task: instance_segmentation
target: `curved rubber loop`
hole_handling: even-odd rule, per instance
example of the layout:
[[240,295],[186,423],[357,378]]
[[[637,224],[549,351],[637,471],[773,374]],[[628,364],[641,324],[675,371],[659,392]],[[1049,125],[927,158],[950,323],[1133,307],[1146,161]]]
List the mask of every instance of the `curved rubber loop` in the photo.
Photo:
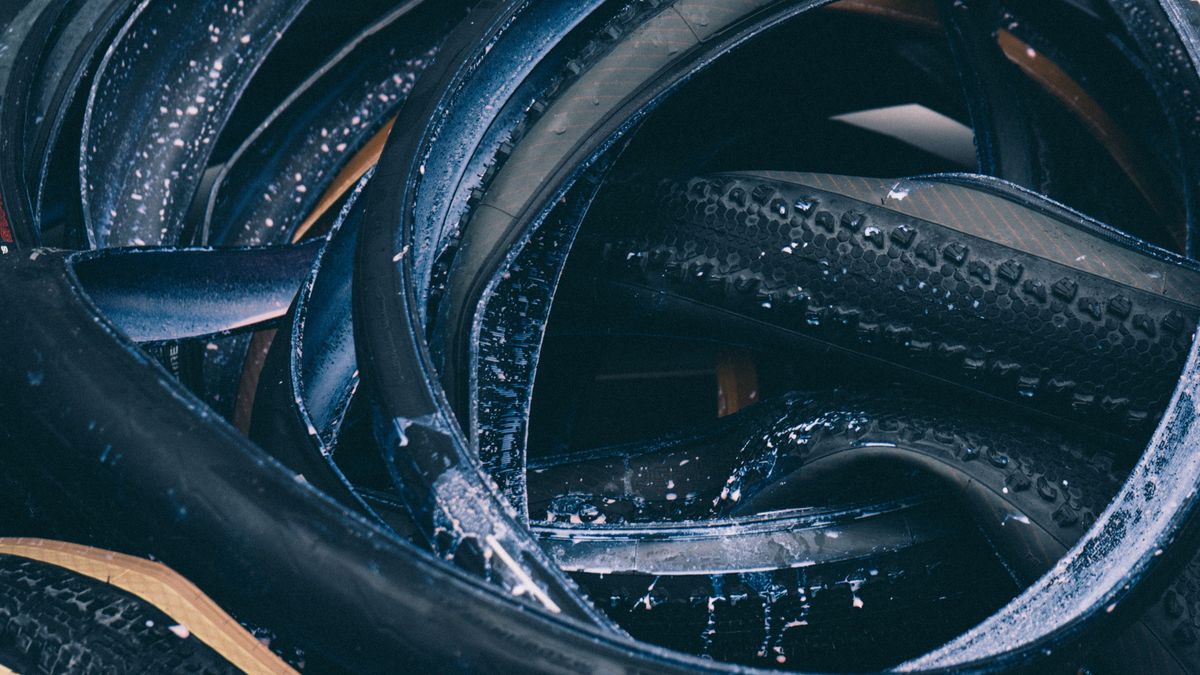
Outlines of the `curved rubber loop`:
[[[521,418],[526,406],[518,399],[493,427],[477,424],[482,408],[496,409],[505,396],[525,389],[513,383],[531,381],[515,370],[534,368],[539,334],[524,327],[505,332],[482,316],[485,311],[504,312],[505,308],[492,306],[488,300],[507,296],[501,286],[518,284],[513,269],[531,267],[527,262],[502,261],[498,252],[528,246],[522,235],[513,215],[534,203],[522,201],[538,186],[554,182],[534,177],[550,169],[555,152],[567,152],[573,139],[583,135],[590,119],[599,115],[592,101],[620,99],[611,92],[631,87],[632,78],[622,69],[621,47],[608,54],[606,37],[582,50],[584,56],[569,61],[563,81],[554,85],[554,95],[541,98],[520,126],[485,174],[483,187],[473,191],[475,203],[445,283],[445,299],[434,325],[432,345],[442,344],[446,353],[440,360],[437,347],[434,356],[449,400],[472,438],[478,438],[480,458],[519,512],[523,510],[522,492],[523,463]],[[522,311],[539,312],[538,295],[553,295],[553,289],[530,294],[527,283],[515,296],[526,298]],[[512,367],[491,362],[499,355],[481,356],[494,342],[512,354]],[[504,394],[489,402],[478,400],[465,403],[466,392],[482,397],[491,386]],[[619,35],[628,28],[618,19],[606,27],[609,35]],[[557,247],[569,246],[570,234],[559,237]],[[601,63],[596,78],[589,75],[593,62]],[[555,267],[545,267],[531,277],[536,279]],[[999,58],[999,50],[992,44],[988,53]],[[536,152],[521,153],[525,145],[536,148]],[[473,232],[482,232],[475,243]],[[1008,110],[1003,117],[1019,114]]]
[[[340,169],[380,134],[385,134],[388,122],[406,99],[416,77],[437,53],[437,44],[464,10],[463,3],[406,2],[363,28],[281,102],[216,171],[211,188],[196,195],[201,240],[219,246],[276,244],[293,241],[326,198],[332,185],[342,178]],[[205,349],[200,366],[200,381],[193,384],[216,409],[235,420],[240,410],[249,410],[250,402],[238,402],[244,378],[250,339],[249,335],[214,341],[215,348]]]
[[[476,438],[481,459],[519,513],[526,507],[523,495],[523,449],[528,398],[533,378],[527,375],[535,368],[541,336],[534,316],[544,310],[545,304],[554,293],[555,265],[550,259],[571,243],[569,236],[538,233],[523,248],[519,256],[505,266],[482,297],[476,315],[477,324],[470,338],[473,366],[468,387],[475,399],[463,419],[471,437]],[[1142,411],[1120,410],[1130,402],[1121,396],[1108,397],[1070,391],[1075,383],[1054,380],[1053,384],[1066,384],[1067,392],[1057,392],[1072,407],[1116,410],[1148,431],[1149,423],[1141,424]],[[1020,163],[1024,155],[1036,156],[1034,138],[1025,132],[1022,143],[1009,143],[1002,149]],[[1020,118],[1024,113],[1021,107],[999,103],[1000,111],[991,113],[1003,118],[996,124],[1012,126],[1010,118]],[[983,53],[976,60],[1000,56],[998,48],[985,42],[977,45]],[[508,147],[488,173],[504,172],[501,163],[517,141],[510,139]],[[571,73],[587,66],[584,59],[571,62]],[[668,150],[674,162],[677,154],[691,151],[682,147]],[[541,247],[549,251],[537,257],[531,257],[531,249]],[[1005,142],[1016,140],[1018,133],[1000,134]],[[543,99],[534,106],[544,110],[549,100]],[[1006,74],[1013,69],[1008,63],[999,63]],[[1011,375],[1012,362],[1000,363]],[[990,71],[985,74],[994,85],[997,78]],[[434,330],[434,344],[444,337]],[[1165,402],[1165,384],[1161,391],[1160,404]],[[442,283],[435,274],[435,292]],[[1013,398],[1024,399],[1025,389]],[[703,131],[696,131],[697,137],[705,137]],[[575,204],[569,195],[564,200]],[[442,367],[443,374],[452,368]]]
[[[814,174],[742,173],[663,182],[656,188],[615,189],[592,209],[597,232],[579,250],[580,264],[596,265],[602,280],[592,294],[600,303],[638,307],[658,325],[718,335],[732,325],[761,341],[797,344],[862,356],[936,377],[963,387],[1120,434],[1144,434],[1156,420],[1179,373],[1200,309],[1200,269],[1186,260],[1159,250],[1133,247],[1130,242],[1044,198],[969,176],[884,180]],[[754,320],[753,324],[730,322],[735,315]]]
[[24,180],[27,169],[27,136],[26,121],[36,95],[36,72],[41,53],[65,10],[66,2],[52,3],[30,2],[8,21],[0,22],[5,28],[6,50],[0,57],[0,169],[0,219],[0,242],[10,245],[17,243],[27,246],[37,243],[39,239],[33,216],[32,192]]
[[[603,610],[640,640],[732,663],[821,670],[878,669],[935,646],[988,614],[1017,591],[1001,564],[987,560],[994,554],[945,498],[925,496],[881,502],[868,507],[807,508],[725,519],[610,525],[594,510],[562,508],[554,523],[535,523],[531,528],[550,555],[582,585]],[[394,513],[404,506],[388,495],[368,491],[363,494],[383,514]],[[933,614],[918,624],[896,621],[895,617],[917,611]]]
[[102,64],[89,94],[80,151],[80,175],[84,220],[92,246],[177,244],[184,228],[183,218],[200,182],[217,137],[254,72],[294,18],[307,4],[307,0],[276,0],[242,5],[171,0],[164,2],[143,2],[129,19]]
[[101,312],[124,333],[137,343],[214,336],[265,324],[285,315],[320,247],[320,239],[292,246],[232,249],[191,248],[187,249],[105,249],[76,259],[74,269],[83,291]]
[[250,438],[319,489],[343,503],[358,509],[383,522],[381,515],[361,497],[339,467],[335,455],[338,432],[358,383],[352,330],[350,274],[336,275],[328,271],[348,269],[354,255],[362,212],[359,195],[367,179],[357,186],[334,226],[328,246],[324,247],[302,284],[294,306],[276,334],[265,361],[254,400]]
[[[461,152],[459,144],[435,144],[405,154],[422,158],[409,175],[421,175],[421,189],[414,192],[416,220],[409,221],[408,209],[392,194],[386,207],[372,209],[381,225],[389,214],[413,225],[412,239],[388,245],[393,252],[412,248],[417,298],[429,297],[424,278],[433,266],[432,254],[442,251],[436,242],[461,237],[449,266],[444,295],[432,326],[432,345],[450,345],[434,354],[447,398],[463,425],[470,425],[472,407],[469,400],[471,347],[482,340],[474,320],[477,301],[493,292],[492,284],[532,231],[527,219],[541,220],[549,209],[574,183],[580,164],[598,148],[611,144],[611,130],[595,133],[610,123],[627,131],[631,120],[612,116],[612,103],[636,101],[645,106],[666,88],[680,83],[701,66],[749,36],[808,8],[811,3],[784,3],[765,12],[768,1],[721,8],[699,1],[669,6],[654,1],[612,6],[610,19],[588,29],[578,60],[563,54],[565,74],[539,82],[536,72],[529,79],[552,92],[526,107],[523,96],[507,106],[491,94],[482,101],[455,93],[454,102],[435,112],[424,134],[443,136],[442,117],[452,111],[457,125],[468,119],[475,128],[454,128],[455,138],[476,139],[479,149],[474,155]],[[502,39],[467,86],[472,90],[493,84],[496,70],[508,62]],[[494,477],[520,479],[523,452],[513,452]],[[479,177],[460,178],[476,156],[488,167]],[[447,194],[464,195],[469,215],[456,200],[436,196]],[[492,197],[502,185],[510,192],[500,204]],[[417,318],[425,309],[420,299],[413,305]],[[463,220],[457,223],[441,219],[463,213]],[[500,484],[507,497],[520,489]],[[376,309],[360,312],[369,322]],[[555,170],[563,174],[561,179],[548,178]],[[380,370],[394,374],[399,368],[391,366]],[[513,500],[520,513],[520,499]]]
[[[22,488],[48,497],[62,531],[53,536],[105,548],[153,554],[206,590],[215,601],[243,618],[285,633],[342,667],[357,672],[393,672],[398,668],[438,669],[449,663],[481,672],[643,669],[658,672],[724,671],[728,667],[662,650],[495,592],[495,587],[387,533],[316,491],[212,413],[100,316],[80,292],[64,254],[42,251],[37,255],[0,255],[0,321],[13,328],[3,346],[9,357],[0,373],[0,383],[15,394],[0,401],[0,417],[12,443],[5,447],[10,458],[36,454],[40,461],[15,461],[8,468],[23,471]],[[142,412],[128,424],[130,409]],[[198,546],[210,555],[195,556]]]
[[[489,558],[492,579],[511,591],[539,593],[534,600],[549,609],[573,612],[606,626],[613,625],[579,595],[573,584],[553,566],[507,506],[496,497],[437,390],[429,388],[436,380],[426,349],[411,300],[412,283],[396,285],[402,305],[392,316],[397,320],[392,337],[400,339],[398,358],[373,380],[364,380],[379,408],[376,434],[390,472],[419,529],[441,555],[459,556],[472,549]],[[490,33],[507,29],[512,8],[488,7],[479,10],[448,38],[430,76],[422,78],[392,131],[409,127],[408,115],[422,115],[426,107],[435,103],[421,85],[425,82],[441,83],[441,75],[475,51],[515,56],[511,47],[492,51]],[[364,350],[358,317],[375,313],[360,300],[359,288],[391,295],[392,284],[362,283],[360,265],[355,265],[355,342],[361,368],[364,362],[381,363]],[[391,199],[393,176],[377,179],[388,164],[387,152],[364,196],[366,212],[378,218],[392,209],[380,207],[379,198]],[[394,260],[407,270],[420,246],[408,245],[394,249],[388,244],[389,271]],[[539,22],[515,32],[528,36],[530,31],[553,31],[560,26]],[[526,40],[521,45],[521,59],[528,58],[528,46],[539,42]],[[383,389],[400,395],[400,400],[376,396]],[[359,259],[368,241],[360,232]],[[538,5],[534,14],[550,10],[552,4]],[[568,13],[575,16],[580,10],[577,6]],[[415,129],[423,128],[423,123],[413,123]],[[363,225],[374,226],[377,219]]]
[[[567,224],[544,225],[533,235],[531,226],[510,217],[535,204],[528,200],[535,186],[554,184],[543,175],[587,137],[587,129],[612,113],[610,106],[649,82],[657,67],[666,67],[695,29],[706,38],[717,31],[721,22],[735,23],[740,13],[758,5],[717,9],[700,4],[674,8],[687,31],[679,28],[670,13],[643,20],[638,13],[652,11],[652,5],[630,5],[602,26],[598,36],[567,60],[562,72],[517,121],[500,120],[490,129],[510,124],[508,137],[485,172],[479,188],[473,188],[467,205],[473,209],[449,237],[460,237],[444,281],[436,278],[432,287],[445,290],[431,335],[434,354],[449,400],[478,447],[476,451],[501,490],[520,514],[524,511],[524,425],[541,336],[539,314],[544,316],[553,295],[562,252],[569,247],[578,219],[566,219]],[[587,204],[586,196],[557,195],[580,212]],[[518,323],[505,323],[505,315],[524,315]],[[520,249],[502,259],[500,251]]]
[[[726,514],[749,514],[803,505],[806,493],[815,495],[822,476],[837,475],[842,467],[861,460],[906,462],[945,483],[976,513],[976,520],[1000,529],[1014,513],[1035,519],[1047,530],[1008,542],[996,537],[1008,560],[1031,581],[1055,561],[1079,537],[1115,491],[1120,479],[1113,474],[1110,455],[1083,441],[1042,428],[1000,423],[965,413],[945,404],[913,400],[898,388],[866,395],[834,394],[797,394],[756,406],[716,423],[712,432],[572,454],[555,460],[553,467],[540,462],[531,480],[531,501],[536,497],[543,513],[563,512],[563,497],[577,509],[586,507],[624,519],[700,518]],[[662,480],[664,467],[672,467],[671,480]],[[551,492],[566,488],[571,491],[559,497]],[[636,505],[635,515],[629,515],[629,504]]]
[[102,48],[136,4],[133,0],[59,0],[45,5],[32,31],[20,45],[17,66],[5,92],[0,119],[4,120],[3,181],[4,204],[18,244],[25,246],[40,243],[45,194],[55,153],[61,151],[70,111],[81,105],[84,92],[81,84],[99,60]]
[[1179,158],[1179,167],[1187,217],[1187,254],[1194,259],[1200,251],[1200,240],[1196,235],[1197,215],[1200,211],[1200,191],[1195,188],[1200,170],[1200,126],[1194,123],[1200,113],[1200,102],[1185,93],[1200,85],[1197,66],[1200,62],[1200,23],[1194,15],[1183,11],[1171,0],[1149,0],[1135,3],[1113,3],[1109,5],[1122,24],[1129,26],[1128,36],[1142,58],[1147,80],[1157,95],[1159,105],[1164,108]]
[[[1152,557],[1158,545],[1176,537],[1191,506],[1180,483],[1194,477],[1197,468],[1160,434],[1158,444],[1152,446],[1145,462],[1135,469],[1135,480],[1150,472],[1158,474],[1163,466],[1152,461],[1167,455],[1175,464],[1169,477],[1158,475],[1160,491],[1144,498],[1128,488],[1117,499],[1126,506],[1147,507],[1142,511],[1151,521],[1162,515],[1136,545],[1104,549],[1101,554],[1082,558],[1073,550],[1061,565],[1078,565],[1094,576],[1101,585],[1074,586],[1061,571],[1047,577],[1056,583],[1035,585],[1037,592],[1008,607],[990,621],[986,637],[981,637],[982,631],[971,631],[967,640],[983,639],[978,648],[967,649],[949,659],[935,661],[942,666],[983,665],[978,661],[1002,657],[1001,665],[1047,658],[1046,649],[1055,657],[1064,657],[1063,647],[1076,643],[1081,636],[1077,630],[1082,623],[1106,623],[1122,617],[1123,612],[1106,613],[1104,600],[1127,599],[1130,586],[1150,594],[1161,580],[1142,576],[1149,569],[1170,571],[1178,564],[1161,564],[1170,557]],[[380,377],[369,376],[364,380],[381,398],[385,418],[408,418],[410,411],[419,414],[432,410],[427,393],[403,393],[382,375],[408,372],[428,374],[428,369],[411,370],[399,365],[411,357],[397,358],[413,345],[401,348],[392,341],[409,334],[416,311],[409,295],[411,263],[402,262],[399,270],[392,259],[414,233],[404,224],[399,241],[389,236],[395,222],[407,218],[409,205],[415,203],[410,191],[429,156],[421,147],[422,131],[413,131],[409,141],[393,141],[391,152],[385,152],[377,178],[388,184],[391,194],[374,208],[389,224],[366,228],[362,241],[358,274],[365,292],[355,303],[368,325],[355,327],[364,373],[380,372]],[[1191,423],[1190,412],[1181,420],[1173,410],[1164,420],[1164,429],[1185,429]],[[1094,535],[1121,538],[1125,534],[1106,529],[1111,521],[1102,516]],[[1045,622],[1012,622],[1018,612],[1032,610]],[[1172,502],[1189,506],[1169,515],[1160,510]],[[1136,565],[1115,565],[1117,556],[1136,559]],[[1120,570],[1130,570],[1139,583],[1126,586],[1128,578]],[[1093,548],[1097,542],[1089,536],[1079,546]],[[1076,594],[1085,586],[1093,590],[1092,594]],[[562,181],[550,180],[546,185],[560,185]],[[1172,496],[1161,502],[1160,497],[1169,492]],[[411,381],[422,381],[420,374]]]
[[[851,398],[836,408],[857,417],[843,430],[837,423],[816,429],[807,441],[761,448],[743,455],[731,477],[730,490],[751,493],[734,511],[754,512],[791,503],[832,474],[853,472],[867,462],[894,461],[918,465],[923,470],[964,486],[965,500],[995,547],[1024,583],[1039,577],[1075,542],[1110,500],[1122,482],[1111,466],[1111,457],[1097,450],[1098,442],[1054,442],[1056,434],[1034,429],[964,429],[951,417],[929,412],[905,415],[904,406]],[[1111,644],[1099,650],[1122,654],[1127,663],[1157,664],[1155,671],[1195,672],[1200,666],[1200,651],[1179,636],[1178,619],[1153,604]],[[1174,579],[1158,604],[1167,603],[1194,582],[1195,569],[1200,569],[1200,558],[1193,558],[1180,577]],[[1035,452],[1021,453],[1020,439],[1039,434]],[[948,443],[953,454],[931,450],[932,446]],[[846,440],[822,443],[820,438],[840,435]]]
[[1004,57],[993,36],[995,26],[1001,21],[1001,8],[991,0],[938,0],[939,14],[958,66],[964,95],[975,136],[978,172],[1000,178],[1031,189],[1043,189],[1041,171],[1037,164],[1038,148],[1030,114],[1020,95],[1015,95],[1025,83],[1015,76],[1018,72]]
[[219,245],[257,245],[287,241],[305,215],[312,210],[341,165],[386,124],[405,101],[417,77],[437,54],[436,42],[464,12],[464,2],[440,3],[410,0],[365,27],[282,101],[233,153],[218,172],[210,192],[198,196],[206,201],[199,241]]
[[[1084,531],[1121,485],[1107,452],[1099,450],[1094,439],[1066,438],[1058,433],[1015,423],[1001,424],[937,403],[911,401],[900,390],[891,395],[836,394],[787,401],[784,406],[768,402],[738,415],[737,425],[723,420],[708,431],[698,431],[647,444],[632,444],[569,454],[534,464],[534,489],[549,518],[577,522],[565,535],[582,542],[584,556],[595,546],[613,545],[614,556],[595,558],[594,566],[631,560],[624,542],[606,531],[630,530],[645,539],[649,557],[661,554],[673,568],[736,556],[719,538],[667,541],[668,533],[693,527],[688,523],[632,523],[619,528],[596,527],[590,523],[629,520],[630,505],[637,507],[637,519],[668,517],[662,507],[687,497],[694,509],[669,515],[698,518],[706,508],[737,513],[775,512],[812,498],[839,477],[859,475],[867,464],[893,463],[939,477],[954,491],[1021,582],[1027,584],[1051,566]],[[1153,666],[1155,672],[1193,672],[1200,667],[1200,652],[1186,615],[1196,615],[1186,599],[1200,566],[1196,557],[1154,605],[1120,636],[1120,648],[1104,647],[1095,659]],[[745,427],[755,421],[764,425],[741,446],[730,442],[730,437],[746,437]],[[639,559],[629,567],[645,567],[646,574],[671,574],[670,570]],[[769,526],[764,536],[786,536],[782,528]],[[702,588],[691,600],[692,606],[703,606]],[[597,582],[584,584],[594,592]]]

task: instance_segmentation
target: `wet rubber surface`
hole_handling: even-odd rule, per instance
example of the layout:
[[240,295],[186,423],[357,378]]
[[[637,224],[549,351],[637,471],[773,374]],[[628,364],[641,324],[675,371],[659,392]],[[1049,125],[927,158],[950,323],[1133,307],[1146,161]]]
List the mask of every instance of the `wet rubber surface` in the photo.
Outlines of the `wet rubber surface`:
[[1065,221],[1066,210],[1012,190],[1008,195],[974,179],[918,179],[888,182],[830,176],[732,174],[664,183],[654,192],[616,189],[597,218],[607,226],[602,238],[584,243],[588,263],[598,265],[604,280],[595,292],[600,301],[639,305],[653,322],[709,326],[712,334],[743,316],[798,340],[874,358],[1051,413],[1126,435],[1144,431],[1155,423],[1177,379],[1200,310],[1193,299],[1200,296],[1200,273],[1180,261],[1137,250],[1092,223]]
[[[860,571],[892,564],[891,585],[922,577],[920,550],[943,562],[938,574],[954,574],[955,563],[977,575],[968,584],[979,593],[991,588],[996,606],[1010,597],[1003,577],[1026,584],[1044,572],[1081,536],[1119,488],[1122,474],[1112,463],[1122,449],[1017,423],[1003,424],[948,406],[915,402],[901,392],[875,392],[872,396],[853,394],[802,396],[760,405],[709,429],[648,444],[632,444],[547,458],[531,465],[531,508],[559,526],[538,525],[540,534],[571,542],[560,560],[587,560],[589,576],[576,575],[593,596],[610,597],[610,610],[643,627],[645,637],[705,652],[708,637],[725,625],[713,615],[714,602],[751,603],[742,616],[766,621],[766,633],[750,631],[735,621],[725,640],[726,656],[766,663],[783,654],[818,660],[816,645],[835,644],[819,635],[842,624],[830,608],[807,617],[809,592],[784,580],[803,570],[823,574],[837,557],[859,558]],[[880,506],[838,524],[839,515],[818,509],[806,513],[827,523],[807,545],[778,539],[800,524],[771,529],[781,545],[804,553],[790,564],[781,560],[770,587],[746,589],[745,582],[763,572],[739,553],[753,549],[753,532],[764,523],[816,498],[828,485],[849,480],[880,464],[915,469],[955,495],[954,505],[936,501],[941,519],[947,510],[969,517],[990,544],[972,554],[961,523],[950,527],[960,563],[945,557],[948,547],[916,506],[906,509],[924,531],[879,518]],[[1143,617],[1097,658],[1128,664],[1152,664],[1166,672],[1192,672],[1200,663],[1190,619],[1197,611],[1189,599],[1200,565],[1194,560]],[[887,545],[888,535],[856,536],[855,524],[923,537]],[[695,523],[721,523],[699,519],[720,513],[740,514],[728,525],[707,535]],[[661,607],[675,629],[667,635],[652,633],[650,616]],[[855,630],[888,631],[864,613],[856,615]],[[869,571],[842,583],[868,588],[877,581]],[[996,553],[1004,563],[999,574],[984,561]],[[904,659],[902,647],[881,648],[895,660]],[[948,628],[970,619],[941,614]],[[607,555],[588,556],[589,547],[607,551]],[[717,559],[731,564],[724,570],[711,567]],[[770,627],[789,611],[797,616]],[[889,665],[861,661],[863,669]],[[766,650],[749,634],[762,634]],[[841,608],[862,609],[853,599]],[[693,634],[680,626],[701,626]],[[912,591],[890,597],[911,597]]]
[[[972,122],[981,173],[889,179],[772,171],[789,152],[773,134],[747,147],[779,146],[767,158],[655,175],[702,176],[661,185],[628,168],[662,104],[704,76],[703,70],[821,3],[802,0],[620,0],[370,5],[360,25],[338,24],[294,73],[271,58],[296,56],[295,32],[336,3],[265,0],[252,6],[108,3],[77,52],[56,45],[44,65],[89,92],[86,110],[59,86],[36,93],[49,133],[0,137],[0,171],[22,161],[21,144],[54,153],[53,241],[99,244],[277,244],[272,250],[176,249],[82,253],[0,246],[1,417],[12,460],[1,472],[4,513],[64,537],[169,561],[246,619],[312,651],[314,668],[669,672],[742,668],[1023,670],[1194,669],[1193,536],[1196,354],[1187,363],[1200,287],[1196,267],[1015,185],[1053,193],[1063,160],[1024,100],[997,101],[1017,73],[991,38],[1001,23],[1039,55],[1035,28],[987,3],[881,8],[953,44],[897,40],[901,60],[963,88],[950,122]],[[556,303],[592,311],[592,338],[628,333],[723,349],[691,382],[715,373],[720,415],[762,398],[756,381],[789,393],[707,425],[686,414],[674,433],[613,446],[583,443],[580,453],[530,446],[530,426],[543,341]],[[1078,25],[1160,70],[1165,81],[1130,90],[1166,108],[1156,143],[1185,201],[1194,147],[1177,151],[1193,120],[1193,26],[1152,0],[1128,0]],[[877,377],[856,393],[834,371],[840,361]],[[802,83],[771,88],[765,100],[826,94]],[[41,218],[10,223],[13,243],[37,240]],[[691,159],[729,157],[716,142],[679,153]],[[583,275],[558,285],[573,246]],[[9,89],[0,97],[3,131],[14,127]],[[619,373],[634,391],[656,371]],[[81,138],[53,130],[78,113]],[[795,377],[807,360],[828,378]],[[297,89],[271,93],[275,76]]]

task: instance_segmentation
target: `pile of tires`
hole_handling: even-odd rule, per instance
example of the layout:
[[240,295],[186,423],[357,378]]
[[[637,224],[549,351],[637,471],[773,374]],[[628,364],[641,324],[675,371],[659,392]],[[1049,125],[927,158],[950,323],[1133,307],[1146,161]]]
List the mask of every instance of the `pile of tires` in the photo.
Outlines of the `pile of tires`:
[[[707,671],[1200,672],[1200,565],[1196,545],[1200,282],[1192,225],[1200,212],[1200,19],[1178,0],[503,0],[235,1],[28,0],[0,17],[0,373],[0,664],[22,672],[165,671]],[[168,565],[146,587],[112,578],[113,563]],[[189,629],[163,598],[183,593],[214,628]]]

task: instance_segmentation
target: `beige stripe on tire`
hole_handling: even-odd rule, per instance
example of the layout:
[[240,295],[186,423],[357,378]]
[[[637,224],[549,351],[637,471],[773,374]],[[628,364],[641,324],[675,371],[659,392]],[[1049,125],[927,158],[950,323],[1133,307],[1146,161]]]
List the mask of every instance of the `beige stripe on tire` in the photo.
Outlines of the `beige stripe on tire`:
[[[242,671],[252,675],[296,672],[239,624],[191,582],[163,564],[140,558],[72,543],[32,538],[0,538],[0,553],[22,557],[61,567],[119,588],[153,605]],[[9,672],[0,665],[0,674]]]

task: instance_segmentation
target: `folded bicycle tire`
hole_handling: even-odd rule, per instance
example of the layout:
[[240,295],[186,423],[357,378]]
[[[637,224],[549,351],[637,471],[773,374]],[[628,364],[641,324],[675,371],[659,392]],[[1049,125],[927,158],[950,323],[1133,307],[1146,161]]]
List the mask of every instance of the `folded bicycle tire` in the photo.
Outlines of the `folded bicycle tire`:
[[[680,500],[690,505],[674,512],[691,517],[743,516],[798,507],[829,483],[851,480],[872,465],[888,464],[930,476],[958,497],[957,508],[970,515],[1018,583],[1027,585],[1051,567],[1084,533],[1121,486],[1121,469],[1114,461],[1122,450],[1104,447],[1103,436],[1090,439],[1052,429],[979,416],[942,401],[919,400],[897,387],[890,391],[791,395],[780,401],[767,401],[711,426],[651,442],[626,444],[543,459],[533,464],[530,482],[531,508],[553,519],[589,522],[625,519],[632,503],[661,519],[664,510]],[[1200,654],[1192,621],[1200,612],[1193,598],[1200,561],[1194,559],[1134,624],[1093,656],[1096,664],[1116,672],[1139,672],[1151,663],[1155,672],[1200,673]],[[706,626],[708,600],[722,583],[706,584],[707,575],[698,574],[685,583],[663,584],[660,603],[687,618],[674,617],[669,624],[681,632],[694,625]],[[763,605],[784,604],[765,613],[786,625],[800,617],[785,618],[796,592],[778,588],[750,595]],[[580,581],[594,595],[627,598],[620,590],[634,584],[629,574],[612,580],[597,574]],[[804,632],[823,628],[814,622],[792,626],[794,645]],[[758,429],[742,445],[731,441],[758,419]],[[645,571],[628,570],[644,587],[658,577]],[[987,586],[975,585],[981,596],[962,601],[988,603]],[[667,632],[667,638],[682,644],[699,638]],[[683,461],[688,463],[667,482],[658,479]],[[771,644],[789,654],[782,630]],[[642,530],[669,530],[661,523],[642,522]],[[907,574],[920,576],[920,565],[910,557]],[[715,551],[694,550],[691,556],[713,556]]]
[[746,172],[663,181],[653,187],[630,183],[611,191],[592,208],[599,225],[577,256],[597,267],[594,295],[601,303],[622,306],[682,333],[723,334],[761,344],[796,344],[925,374],[1018,405],[1129,436],[1151,430],[1175,387],[1200,311],[1200,269],[1184,259],[1134,241],[1044,198],[997,181],[975,176],[942,175],[896,181],[820,174]]

